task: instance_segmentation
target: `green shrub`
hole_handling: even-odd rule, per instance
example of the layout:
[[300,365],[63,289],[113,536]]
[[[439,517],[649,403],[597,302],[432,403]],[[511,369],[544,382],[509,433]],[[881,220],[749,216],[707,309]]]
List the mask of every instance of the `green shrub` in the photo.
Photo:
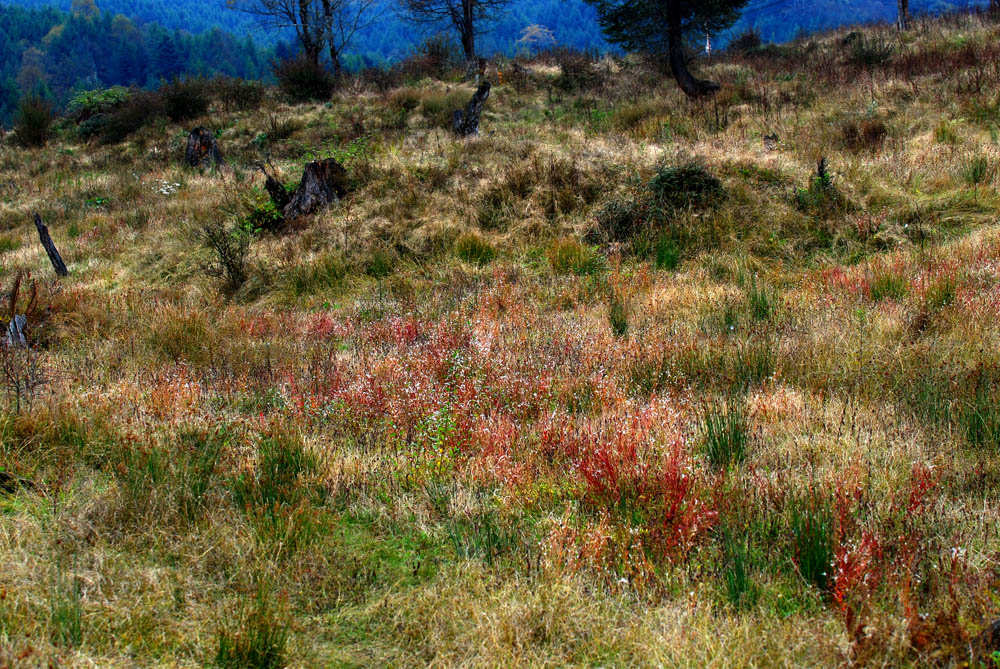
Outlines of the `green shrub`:
[[962,178],[968,185],[977,186],[986,182],[992,176],[993,170],[988,157],[983,155],[970,158],[962,167],[960,173]]
[[10,252],[19,249],[22,245],[21,240],[8,236],[0,236],[0,254]]
[[15,135],[18,143],[26,147],[41,147],[46,145],[50,138],[53,119],[51,107],[48,102],[41,98],[35,97],[27,97],[20,101],[15,117],[14,125]]
[[293,59],[284,60],[273,66],[273,72],[278,82],[278,87],[282,93],[294,102],[324,101],[330,98],[336,86],[336,82],[332,74],[321,64],[314,63],[304,57]]
[[934,138],[938,143],[955,145],[958,142],[958,138],[951,124],[947,120],[943,120],[934,128]]
[[728,397],[722,405],[706,408],[702,420],[704,451],[710,463],[718,469],[725,469],[732,465],[738,465],[746,459],[750,431],[749,424],[742,401],[734,397]]
[[633,201],[622,199],[614,199],[603,206],[597,214],[597,225],[601,235],[608,241],[617,242],[622,242],[633,239],[637,234],[643,231],[643,218],[639,210],[639,206]]
[[767,340],[754,344],[747,344],[739,347],[736,351],[735,356],[729,366],[729,374],[732,392],[745,392],[764,383],[774,375],[777,365],[777,353],[772,341]]
[[604,267],[603,258],[593,250],[570,238],[563,238],[552,243],[548,249],[547,256],[551,267],[556,274],[566,274],[591,275],[599,273]]
[[880,35],[868,35],[858,32],[852,32],[845,38],[844,43],[848,48],[848,61],[859,68],[869,69],[891,63],[896,49],[892,43]]
[[217,218],[213,218],[201,224],[196,231],[196,237],[202,246],[210,252],[210,258],[202,267],[206,274],[224,280],[227,288],[233,293],[245,283],[248,276],[250,248],[253,234],[240,222],[230,225]]
[[118,108],[127,102],[131,95],[131,91],[123,86],[111,86],[113,87],[83,91],[73,96],[67,106],[67,113],[76,117],[79,123],[99,114],[104,114]]
[[662,166],[648,184],[653,204],[666,211],[705,206],[710,205],[722,198],[724,192],[720,180],[714,176],[701,164],[693,162],[677,166]]
[[298,265],[287,271],[288,285],[293,295],[297,297],[313,294],[321,290],[339,287],[347,274],[348,268],[338,256],[328,255],[306,264]]
[[955,302],[957,287],[955,281],[950,277],[945,277],[931,284],[926,291],[924,302],[927,309],[931,311],[937,311]]
[[257,81],[248,81],[238,78],[218,77],[212,81],[211,87],[215,92],[226,111],[245,111],[257,109],[261,106],[265,95],[265,89],[263,84]]
[[385,278],[391,274],[395,265],[395,257],[387,250],[378,249],[373,252],[365,264],[365,273],[372,278],[379,279]]
[[132,94],[127,101],[108,114],[102,116],[102,120],[95,130],[100,129],[100,143],[109,144],[121,142],[156,119],[164,115],[162,96],[155,92],[139,91]]
[[505,556],[515,553],[521,545],[520,534],[517,527],[504,527],[500,522],[495,512],[489,511],[472,517],[449,521],[448,527],[448,537],[458,557],[462,559],[478,559],[492,565]]
[[478,235],[474,234],[467,234],[459,237],[455,243],[455,253],[463,261],[481,266],[489,263],[496,257],[496,251],[487,241]]
[[242,227],[249,233],[256,234],[263,232],[277,232],[282,226],[284,222],[283,214],[278,209],[268,193],[258,187],[252,187],[243,198],[243,205],[246,213],[242,221]]
[[817,174],[813,176],[808,187],[804,189],[797,189],[795,197],[797,207],[804,212],[824,217],[834,216],[843,213],[847,208],[846,200],[833,183],[833,178],[827,169],[826,162],[824,158],[818,162]]
[[201,116],[207,112],[210,104],[210,98],[208,92],[208,84],[204,79],[196,78],[186,80],[176,79],[172,82],[163,86],[159,90],[163,112],[172,122],[181,122]]
[[470,99],[470,93],[460,90],[448,93],[440,92],[430,92],[422,98],[420,109],[421,115],[427,120],[428,124],[434,127],[451,128],[453,111],[464,108]]

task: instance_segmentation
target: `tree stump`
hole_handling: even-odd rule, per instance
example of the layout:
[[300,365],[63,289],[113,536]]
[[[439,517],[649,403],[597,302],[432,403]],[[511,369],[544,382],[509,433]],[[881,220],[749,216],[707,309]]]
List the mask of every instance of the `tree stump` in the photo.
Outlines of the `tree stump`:
[[185,162],[191,167],[209,167],[213,161],[216,168],[226,165],[213,133],[205,127],[197,127],[190,132],[185,153]]
[[265,184],[265,188],[276,208],[279,212],[283,212],[291,199],[291,194],[286,190],[284,185],[275,177],[262,167],[262,170],[266,178]]
[[[347,193],[347,171],[335,159],[329,158],[324,160],[311,162],[305,166],[301,182],[282,210],[285,220],[290,221],[303,216],[309,215],[324,207],[336,202]],[[269,186],[268,191],[277,206],[279,204]]]
[[454,110],[453,115],[453,129],[458,136],[465,137],[478,134],[480,119],[484,105],[490,94],[491,85],[488,81],[481,84],[464,110]]
[[10,322],[7,329],[7,343],[8,347],[27,347],[27,342],[25,331],[27,324],[27,319],[25,315],[18,314],[13,317]]
[[68,276],[68,270],[52,240],[47,228],[44,224],[39,214],[35,212],[34,217],[34,221],[41,242],[46,251],[55,271],[58,276]]

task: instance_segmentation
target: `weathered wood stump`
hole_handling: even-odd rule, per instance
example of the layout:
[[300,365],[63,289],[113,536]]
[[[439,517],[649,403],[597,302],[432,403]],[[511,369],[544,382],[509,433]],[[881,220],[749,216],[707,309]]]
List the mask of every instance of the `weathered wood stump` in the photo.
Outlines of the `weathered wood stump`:
[[27,319],[25,315],[18,314],[12,317],[7,329],[7,343],[8,347],[27,347],[27,339],[25,334],[25,330],[27,326]]
[[58,251],[52,240],[47,228],[44,224],[39,214],[35,212],[34,217],[34,222],[39,234],[40,241],[46,251],[55,271],[58,276],[68,276],[69,272]]
[[185,162],[191,167],[209,167],[212,162],[216,168],[223,166],[225,162],[213,133],[206,128],[198,126],[190,132],[185,152]]
[[488,81],[481,84],[464,110],[454,110],[453,115],[453,130],[460,136],[465,137],[478,134],[480,119],[484,105],[490,94],[491,85]]
[[287,221],[311,214],[337,201],[347,193],[347,170],[332,157],[324,160],[311,162],[305,166],[301,182],[287,203],[281,208],[270,186],[266,185],[273,201],[278,205]]
[[266,179],[265,184],[265,188],[276,208],[279,212],[283,212],[291,199],[291,194],[286,190],[284,185],[274,176],[261,167]]

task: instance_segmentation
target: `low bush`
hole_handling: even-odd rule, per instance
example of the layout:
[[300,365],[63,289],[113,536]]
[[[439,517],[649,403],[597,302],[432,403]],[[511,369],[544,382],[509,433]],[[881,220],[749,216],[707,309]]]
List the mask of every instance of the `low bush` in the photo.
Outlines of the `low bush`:
[[204,115],[208,110],[210,104],[209,85],[204,79],[196,78],[183,80],[176,79],[169,83],[162,86],[158,91],[162,102],[162,111],[172,122],[183,122]]
[[36,97],[28,97],[21,100],[16,113],[14,124],[15,136],[19,144],[25,147],[44,147],[50,139],[53,116],[50,104],[42,98]]
[[288,59],[275,64],[272,69],[280,91],[292,101],[297,103],[329,100],[336,86],[335,77],[321,64],[317,64],[303,57]]
[[244,111],[258,109],[264,100],[265,88],[260,82],[227,77],[218,77],[211,82],[211,87],[215,92],[225,111]]
[[196,231],[196,237],[203,247],[210,252],[210,260],[203,265],[203,270],[210,276],[223,279],[231,292],[238,290],[245,282],[248,276],[250,247],[253,233],[241,223],[227,224],[223,220],[213,219],[202,224]]
[[834,184],[832,174],[827,170],[826,161],[823,159],[818,162],[817,172],[811,179],[808,188],[799,188],[795,194],[795,202],[799,210],[823,218],[839,215],[849,208],[847,201]]
[[278,513],[280,509],[294,507],[311,496],[309,477],[317,472],[318,465],[315,457],[306,451],[300,440],[288,436],[263,438],[258,444],[258,459],[253,469],[238,476],[232,483],[233,498],[238,507],[249,512],[257,510],[270,514]]
[[663,210],[670,212],[680,209],[700,207],[710,205],[718,201],[724,194],[721,181],[709,172],[705,166],[695,162],[690,162],[685,164],[674,166],[669,165],[660,167],[648,185],[653,204]]
[[844,38],[843,43],[848,52],[848,62],[860,68],[870,69],[890,63],[893,59],[895,51],[894,45],[886,38],[878,34],[868,35],[857,32],[852,32]]
[[733,38],[726,47],[727,51],[745,56],[760,48],[764,43],[760,32],[755,28],[751,26],[746,29],[741,33]]
[[866,151],[875,151],[881,147],[890,132],[884,122],[878,119],[851,119],[844,122],[840,128],[842,144],[849,150],[857,152]]
[[102,115],[100,123],[93,130],[94,134],[99,133],[101,144],[108,144],[119,143],[152,122],[157,118],[164,115],[162,98],[158,93],[146,91],[137,91],[130,95],[127,101],[108,114]]
[[445,33],[438,33],[427,38],[415,48],[414,52],[397,66],[403,76],[412,79],[434,78],[441,79],[451,69],[456,67],[460,63],[461,57],[458,49],[451,37]]
[[908,292],[908,285],[905,277],[888,270],[881,270],[876,273],[871,282],[869,291],[872,302],[879,302],[886,299],[893,300],[900,300],[904,298]]
[[67,114],[74,117],[78,124],[82,123],[95,116],[107,113],[120,107],[127,102],[131,95],[130,90],[122,85],[108,88],[83,91],[75,95],[67,105]]

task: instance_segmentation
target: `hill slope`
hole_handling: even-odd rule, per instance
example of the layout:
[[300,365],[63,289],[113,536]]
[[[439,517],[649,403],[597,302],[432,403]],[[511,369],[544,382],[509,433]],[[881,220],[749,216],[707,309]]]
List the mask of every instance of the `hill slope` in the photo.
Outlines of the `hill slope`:
[[[453,74],[385,90],[359,82],[323,104],[289,106],[272,90],[258,109],[227,111],[222,103],[180,126],[155,118],[118,145],[88,145],[65,123],[43,149],[0,142],[0,264],[5,322],[26,314],[28,346],[0,346],[0,665],[61,666],[968,666],[986,662],[1000,640],[981,632],[999,616],[1000,430],[1000,25],[978,14],[924,22],[907,34],[873,28],[849,37],[845,31],[702,66],[723,87],[716,99],[694,103],[635,59],[537,61],[496,74],[478,138],[458,139],[449,131],[450,115],[474,90]],[[279,224],[259,166],[294,186],[307,162],[330,155],[346,165],[350,189],[343,200],[311,217]],[[214,130],[230,168],[204,171],[181,166],[188,130],[198,124]],[[31,219],[38,211],[69,266],[70,276],[56,281]]]

